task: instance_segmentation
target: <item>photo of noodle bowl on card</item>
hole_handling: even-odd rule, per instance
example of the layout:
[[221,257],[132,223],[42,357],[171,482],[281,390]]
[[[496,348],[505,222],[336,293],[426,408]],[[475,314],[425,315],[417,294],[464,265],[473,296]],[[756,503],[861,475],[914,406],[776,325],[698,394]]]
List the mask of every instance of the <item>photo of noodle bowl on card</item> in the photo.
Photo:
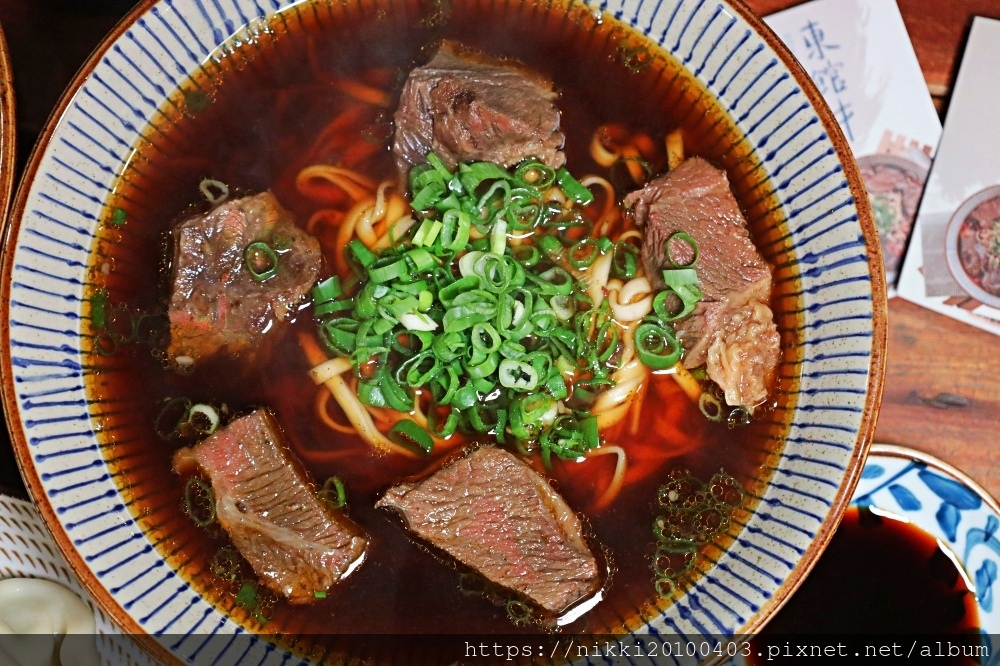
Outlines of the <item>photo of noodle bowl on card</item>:
[[964,202],[955,212],[948,224],[945,241],[948,268],[959,285],[971,296],[985,304],[1000,308],[1000,185],[994,185],[977,193]]
[[927,175],[927,168],[904,156],[887,154],[865,155],[858,159],[858,164],[868,192],[880,239],[887,282],[891,284],[895,282],[898,271],[915,218]]

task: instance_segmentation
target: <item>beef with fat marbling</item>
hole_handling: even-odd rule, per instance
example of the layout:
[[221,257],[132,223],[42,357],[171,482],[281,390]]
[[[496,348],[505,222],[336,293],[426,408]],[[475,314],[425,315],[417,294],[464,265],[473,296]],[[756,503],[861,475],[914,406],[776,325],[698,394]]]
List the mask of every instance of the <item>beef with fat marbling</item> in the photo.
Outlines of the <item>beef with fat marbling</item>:
[[554,103],[556,96],[550,82],[518,65],[489,59],[482,55],[463,51],[461,45],[446,41],[429,63],[413,70],[405,83],[395,115],[395,136],[393,149],[400,174],[404,179],[412,166],[426,161],[426,155],[432,151],[450,168],[463,161],[488,161],[509,167],[528,157],[536,157],[555,169],[566,163],[563,152],[564,136],[560,128],[560,115]]
[[644,228],[642,259],[646,274],[654,288],[663,289],[663,270],[671,267],[670,257],[678,264],[688,264],[693,257],[692,247],[676,240],[667,249],[667,241],[675,232],[687,232],[697,243],[699,256],[695,267],[703,297],[692,314],[677,324],[678,337],[685,349],[684,364],[688,369],[705,365],[709,377],[725,391],[727,404],[751,409],[765,400],[780,357],[780,340],[769,303],[772,283],[771,267],[760,254],[750,238],[747,224],[730,189],[726,174],[701,158],[690,158],[675,169],[625,197],[625,205],[633,211],[638,225]]
[[[263,193],[223,203],[206,214],[194,216],[176,225],[172,230],[174,251],[171,269],[171,291],[169,304],[170,338],[168,357],[180,365],[187,365],[222,351],[235,355],[252,353],[268,333],[292,316],[317,278],[322,260],[318,241],[299,229],[270,192]],[[246,265],[245,254],[248,246],[258,241],[268,244],[278,256],[277,272],[264,280],[256,279]]]
[[199,470],[209,478],[214,495],[217,520],[266,586],[295,604],[309,603],[353,570],[363,559],[368,540],[360,529],[344,516],[326,507],[316,496],[305,475],[282,444],[280,430],[268,411],[259,409],[234,421],[193,447],[180,449],[174,455],[174,472],[187,473]]
[[390,489],[376,505],[398,509],[412,533],[478,572],[493,583],[518,593],[549,613],[558,614],[575,604],[594,595],[601,583],[597,562],[583,539],[581,521],[543,477],[511,453],[497,447],[484,447],[446,465],[421,482],[401,484]]

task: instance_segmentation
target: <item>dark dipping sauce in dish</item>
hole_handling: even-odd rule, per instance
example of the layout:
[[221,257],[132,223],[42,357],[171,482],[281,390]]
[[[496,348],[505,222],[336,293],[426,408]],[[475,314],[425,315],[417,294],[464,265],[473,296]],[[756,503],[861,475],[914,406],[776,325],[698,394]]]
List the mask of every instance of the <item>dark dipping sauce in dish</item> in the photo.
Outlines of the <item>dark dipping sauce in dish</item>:
[[[973,663],[966,655],[980,644],[976,598],[951,556],[934,537],[911,523],[874,512],[870,508],[853,506],[847,510],[839,528],[813,570],[787,603],[751,643],[751,652],[759,663],[767,663],[756,655],[784,653],[784,644],[789,643],[792,657],[796,654],[796,635],[821,635],[841,637],[850,642],[852,651],[858,645],[857,636],[910,637],[911,642],[898,648],[906,655],[914,639],[920,641],[913,656],[918,656],[921,644],[926,643],[935,657],[939,656],[935,639],[947,640],[962,651],[941,663]],[[942,654],[949,656],[946,645]],[[829,645],[837,641],[825,639]]]
[[[267,31],[223,53],[166,105],[145,131],[112,196],[92,259],[95,286],[107,292],[108,303],[139,313],[163,313],[167,229],[199,201],[198,186],[203,177],[225,182],[237,194],[271,189],[302,226],[316,207],[295,190],[294,176],[309,163],[332,163],[352,149],[371,152],[363,170],[373,180],[394,179],[391,119],[395,96],[387,108],[353,101],[342,93],[343,81],[355,81],[396,94],[409,69],[429,57],[437,40],[450,37],[494,55],[514,57],[552,79],[559,93],[568,164],[574,174],[609,173],[592,162],[586,150],[597,126],[617,122],[662,140],[668,130],[683,128],[686,154],[701,155],[725,170],[759,248],[775,269],[771,303],[783,342],[778,384],[749,426],[732,428],[708,421],[667,375],[652,375],[635,437],[612,429],[607,440],[630,447],[629,476],[614,504],[601,511],[588,511],[614,472],[614,455],[578,462],[557,461],[548,477],[570,506],[583,516],[599,557],[606,555],[608,574],[601,602],[564,629],[574,632],[625,632],[656,616],[673,601],[656,596],[652,567],[657,490],[671,469],[684,469],[706,482],[721,469],[739,481],[748,496],[726,533],[704,548],[687,581],[708,570],[746,522],[773,469],[794,408],[801,347],[795,344],[800,305],[793,265],[784,252],[783,227],[757,161],[729,118],[679,64],[615,21],[581,5],[431,1],[415,2],[299,3],[271,20]],[[416,460],[372,454],[356,435],[331,432],[315,414],[316,391],[297,337],[300,331],[315,337],[315,322],[305,308],[277,343],[249,363],[237,358],[202,362],[187,376],[166,368],[152,345],[126,344],[111,355],[94,354],[88,382],[95,424],[124,500],[155,547],[192,587],[251,632],[304,636],[314,659],[338,648],[317,634],[390,633],[505,633],[540,630],[536,625],[514,623],[503,606],[485,600],[474,581],[412,540],[394,516],[373,506],[389,486],[441,464],[440,455]],[[371,536],[366,562],[312,605],[294,608],[279,600],[263,605],[264,625],[240,603],[237,590],[211,570],[212,558],[228,543],[220,528],[199,529],[183,511],[184,478],[170,472],[170,457],[178,445],[159,440],[153,427],[165,399],[178,396],[226,406],[231,416],[262,405],[274,411],[286,440],[317,484],[336,474],[347,488],[346,514]],[[350,145],[317,148],[317,139],[333,118],[355,112],[361,126]],[[117,227],[110,219],[117,208],[124,209],[126,223]]]

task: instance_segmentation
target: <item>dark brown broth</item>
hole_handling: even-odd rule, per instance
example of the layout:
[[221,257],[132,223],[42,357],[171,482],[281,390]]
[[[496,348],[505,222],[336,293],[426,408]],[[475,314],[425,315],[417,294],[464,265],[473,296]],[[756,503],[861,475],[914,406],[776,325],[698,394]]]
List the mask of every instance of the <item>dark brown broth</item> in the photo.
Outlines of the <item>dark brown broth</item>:
[[[110,357],[94,356],[89,385],[107,456],[129,506],[159,551],[197,588],[253,630],[291,634],[399,632],[428,633],[483,633],[517,631],[504,609],[459,588],[459,572],[412,541],[393,515],[372,508],[382,490],[432,464],[371,456],[358,438],[330,432],[314,415],[314,386],[294,333],[314,331],[305,312],[288,333],[254,364],[234,360],[205,363],[187,377],[165,370],[146,346],[132,346]],[[220,179],[242,193],[270,188],[303,221],[316,207],[295,194],[293,181],[314,138],[333,117],[352,105],[322,80],[329,74],[386,85],[400,82],[426,45],[441,37],[455,38],[494,54],[516,57],[551,77],[560,91],[569,167],[576,175],[599,172],[586,150],[597,125],[617,121],[660,140],[677,125],[685,129],[687,149],[725,168],[759,242],[780,232],[767,197],[757,198],[756,162],[728,119],[670,57],[649,51],[649,67],[635,73],[621,63],[644,44],[610,18],[596,24],[592,8],[496,1],[492,2],[376,2],[299,4],[271,22],[273,31],[235,49],[213,63],[156,117],[123,175],[108,209],[125,208],[128,221],[120,230],[106,223],[94,252],[94,283],[108,291],[111,300],[146,312],[163,311],[165,229],[197,200],[198,182],[205,177]],[[335,473],[346,481],[350,516],[372,536],[365,564],[308,610],[276,604],[263,630],[233,605],[232,591],[206,569],[225,538],[194,527],[182,511],[183,479],[168,472],[174,445],[157,439],[152,428],[162,398],[181,395],[225,405],[236,413],[258,405],[271,408],[316,481]],[[612,576],[603,602],[568,628],[576,632],[630,629],[668,603],[655,597],[651,567],[656,490],[667,470],[683,466],[705,480],[721,468],[738,478],[752,497],[763,490],[794,402],[797,351],[787,351],[774,408],[745,429],[707,422],[667,376],[653,378],[636,436],[612,432],[607,438],[628,448],[634,477],[609,510],[586,513],[610,477],[614,457],[557,465],[554,483],[573,507],[587,515],[589,533],[609,554]],[[791,350],[799,302],[786,269],[778,269],[773,302],[786,349]],[[362,142],[388,137],[384,116],[368,107]],[[387,138],[367,170],[375,179],[393,177]],[[729,535],[708,548],[698,567],[704,571],[749,515],[741,513]],[[354,454],[322,462],[309,452],[353,450]],[[762,246],[772,264],[783,264],[780,247]],[[112,271],[105,278],[100,269],[107,262]]]

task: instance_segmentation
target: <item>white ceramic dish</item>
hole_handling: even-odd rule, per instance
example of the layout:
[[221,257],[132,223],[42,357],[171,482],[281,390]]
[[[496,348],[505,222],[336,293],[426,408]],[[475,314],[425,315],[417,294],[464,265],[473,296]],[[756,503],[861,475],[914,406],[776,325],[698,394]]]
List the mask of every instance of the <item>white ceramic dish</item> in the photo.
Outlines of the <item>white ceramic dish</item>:
[[106,614],[89,598],[56,546],[38,513],[30,503],[0,494],[0,580],[16,578],[37,578],[60,584],[81,597],[92,608],[96,632],[95,637],[98,652],[103,666],[152,666],[153,662],[138,646],[133,640],[123,636],[118,628]]
[[877,444],[872,447],[851,504],[857,506],[868,506],[882,513],[911,523],[936,539],[940,545],[962,569],[963,576],[976,596],[979,614],[979,625],[984,637],[990,636],[989,655],[996,654],[1000,643],[1000,605],[995,600],[1000,591],[997,581],[1000,575],[1000,506],[994,498],[965,474],[934,456],[901,446]]
[[[4,401],[26,482],[76,574],[112,617],[131,632],[151,634],[147,644],[161,655],[217,663],[285,663],[290,655],[210,603],[169,566],[127,504],[118,475],[109,467],[89,409],[82,328],[88,256],[109,194],[144,125],[166,98],[222,46],[252,40],[280,11],[297,12],[309,3],[249,0],[209,3],[198,0],[145,0],[112,32],[81,72],[58,108],[30,163],[6,236],[0,318],[2,332]],[[883,270],[865,191],[837,124],[802,70],[766,27],[742,5],[704,0],[628,1],[594,6],[650,35],[690,70],[736,121],[761,164],[756,188],[772,192],[787,221],[763,236],[789,258],[777,271],[777,279],[792,283],[794,322],[781,331],[789,360],[781,408],[791,421],[782,451],[773,457],[772,478],[748,523],[673,605],[638,631],[685,635],[750,633],[782,603],[823,548],[855,485],[872,432],[881,392],[886,325]],[[194,634],[215,634],[211,642]]]

